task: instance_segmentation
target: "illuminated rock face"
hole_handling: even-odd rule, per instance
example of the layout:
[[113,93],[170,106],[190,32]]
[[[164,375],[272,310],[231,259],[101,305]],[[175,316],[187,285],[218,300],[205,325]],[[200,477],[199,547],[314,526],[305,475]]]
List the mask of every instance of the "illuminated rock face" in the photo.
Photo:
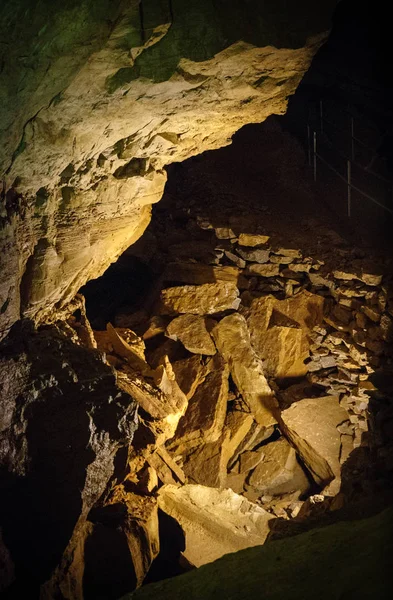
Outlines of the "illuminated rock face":
[[98,276],[143,233],[149,221],[151,204],[160,200],[166,179],[163,166],[230,143],[231,135],[246,123],[263,121],[268,115],[285,113],[288,96],[294,92],[329,27],[335,0],[296,3],[292,13],[284,1],[266,2],[233,0],[226,2],[197,1],[181,2],[85,0],[81,3],[44,0],[39,7],[30,8],[26,0],[17,0],[0,8],[0,28],[3,57],[0,122],[1,137],[0,168],[4,181],[1,208],[1,241],[0,328],[2,332],[22,315],[44,319],[52,307],[63,306],[87,280]]
[[159,496],[159,505],[162,510],[177,520],[181,525],[185,533],[186,545],[185,555],[188,560],[198,567],[214,560],[230,552],[235,552],[246,547],[251,547],[263,544],[270,530],[269,524],[272,520],[272,516],[262,508],[249,502],[229,489],[219,490],[199,485],[187,485],[180,488],[173,486],[164,486],[161,490]]

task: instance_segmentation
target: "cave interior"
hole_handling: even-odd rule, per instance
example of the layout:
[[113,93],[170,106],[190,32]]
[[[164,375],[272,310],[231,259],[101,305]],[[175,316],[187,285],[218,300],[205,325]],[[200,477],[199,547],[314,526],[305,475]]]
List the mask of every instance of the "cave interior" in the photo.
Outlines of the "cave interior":
[[[195,1],[184,14],[180,2],[142,1],[118,4],[111,28],[105,21],[106,2],[87,15],[96,32],[73,77],[86,83],[86,94],[64,76],[58,98],[26,120],[20,144],[11,139],[1,199],[2,254],[0,372],[0,463],[1,467],[0,592],[7,598],[39,598],[45,600],[101,600],[165,598],[301,599],[322,598],[390,598],[389,561],[392,552],[393,388],[393,159],[391,78],[382,66],[390,44],[381,4],[348,0],[321,3],[320,13],[302,1],[313,34],[326,30],[324,10],[331,21],[328,35],[311,44],[285,2],[267,3],[260,19],[258,2],[230,2],[224,28],[216,25],[224,2],[202,1],[204,22]],[[100,114],[83,128],[83,118],[97,95],[97,106],[126,102],[135,90],[136,133]],[[242,79],[249,65],[272,56],[268,74],[258,78],[256,101]],[[190,137],[153,123],[159,106],[171,105],[170,126],[186,131],[195,112]],[[50,10],[51,37],[68,26],[56,2]],[[115,75],[105,75],[105,97],[100,89],[100,70],[82,71],[95,62],[117,66]],[[94,169],[83,144],[103,119],[105,127],[94,143]],[[224,95],[228,69],[236,69],[237,87]],[[18,23],[29,19],[29,0],[19,1]],[[158,127],[142,148],[141,130]],[[79,152],[84,157],[78,170],[68,160]],[[74,18],[79,8],[68,2],[66,19]],[[44,88],[24,75],[27,90]],[[204,102],[210,103],[206,120],[197,111]],[[14,23],[10,4],[1,23]],[[138,38],[132,26],[135,12],[139,21]],[[47,172],[57,168],[54,188]],[[266,55],[247,55],[261,46]],[[36,2],[37,15],[47,2]]]

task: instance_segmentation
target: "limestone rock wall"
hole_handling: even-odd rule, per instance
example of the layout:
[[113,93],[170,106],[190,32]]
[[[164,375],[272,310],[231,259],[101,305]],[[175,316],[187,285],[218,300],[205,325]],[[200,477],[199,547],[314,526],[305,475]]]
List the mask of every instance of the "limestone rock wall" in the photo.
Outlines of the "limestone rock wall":
[[18,0],[0,7],[1,68],[0,113],[0,168],[3,179],[0,209],[0,248],[2,277],[0,284],[0,336],[5,336],[11,324],[23,316],[45,319],[51,309],[66,304],[86,281],[99,275],[144,231],[150,219],[150,205],[160,199],[167,178],[163,166],[230,143],[232,134],[246,123],[263,121],[268,115],[285,113],[288,98],[294,91],[325,36],[336,1],[326,0],[318,4],[305,0],[290,7],[282,0],[276,2],[191,0],[96,1]]
[[[87,520],[89,512],[103,494],[110,480],[115,482],[124,469],[125,457],[138,423],[137,404],[117,386],[116,377],[99,352],[89,350],[72,342],[56,327],[47,327],[38,332],[25,323],[18,323],[0,347],[0,388],[2,392],[0,414],[0,458],[2,477],[1,513],[6,516],[2,523],[2,541],[4,545],[0,553],[0,593],[13,584],[10,597],[34,596],[40,584],[48,578],[62,558],[67,565],[71,565],[69,579],[74,587],[72,597],[81,597],[80,587],[82,575],[81,545],[91,525]],[[63,597],[71,597],[65,592]]]

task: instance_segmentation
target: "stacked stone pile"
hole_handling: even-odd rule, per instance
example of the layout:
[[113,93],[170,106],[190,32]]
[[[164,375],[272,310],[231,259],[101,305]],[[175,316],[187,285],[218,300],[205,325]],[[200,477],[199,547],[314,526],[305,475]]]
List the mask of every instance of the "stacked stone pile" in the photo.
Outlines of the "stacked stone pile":
[[[389,397],[372,383],[378,373],[390,370],[393,329],[393,297],[388,262],[376,264],[348,247],[329,230],[323,233],[331,242],[328,253],[312,255],[299,248],[275,242],[275,238],[234,217],[226,227],[215,227],[207,217],[193,218],[172,212],[167,222],[160,221],[128,252],[147,257],[157,276],[149,294],[133,312],[121,309],[105,331],[95,331],[92,340],[115,370],[119,387],[132,396],[139,406],[139,425],[129,457],[126,478],[107,492],[106,506],[126,504],[131,512],[136,500],[149,514],[137,519],[145,539],[159,539],[151,515],[159,507],[181,524],[185,537],[183,556],[196,567],[234,550],[264,542],[276,518],[297,519],[308,515],[316,504],[332,511],[349,501],[357,489],[363,495],[371,484],[367,476],[372,455],[388,471],[392,453],[386,426],[384,434],[376,425],[384,414],[391,423]],[[138,555],[139,584],[158,552],[157,544],[134,545],[134,555]],[[87,329],[71,322],[74,332]]]

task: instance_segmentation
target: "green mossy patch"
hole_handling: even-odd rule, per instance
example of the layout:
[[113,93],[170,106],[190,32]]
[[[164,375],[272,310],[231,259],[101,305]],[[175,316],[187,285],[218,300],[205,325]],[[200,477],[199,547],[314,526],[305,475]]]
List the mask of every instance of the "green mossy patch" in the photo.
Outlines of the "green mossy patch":
[[[13,156],[12,161],[26,148],[18,142],[22,139],[24,125],[42,108],[59,101],[61,92],[69,83],[90,55],[105,43],[115,23],[124,4],[123,0],[1,0],[0,5],[0,63],[2,67],[0,91],[0,133],[5,134],[11,147],[18,147]],[[10,156],[2,156],[3,147],[0,151],[0,168],[9,164]]]
[[146,586],[127,596],[122,600],[232,600],[316,600],[386,600],[393,597],[393,584],[391,571],[393,551],[393,508],[389,508],[376,516],[362,520],[341,522],[295,536],[270,542],[262,546],[227,555],[217,561],[183,575]]

